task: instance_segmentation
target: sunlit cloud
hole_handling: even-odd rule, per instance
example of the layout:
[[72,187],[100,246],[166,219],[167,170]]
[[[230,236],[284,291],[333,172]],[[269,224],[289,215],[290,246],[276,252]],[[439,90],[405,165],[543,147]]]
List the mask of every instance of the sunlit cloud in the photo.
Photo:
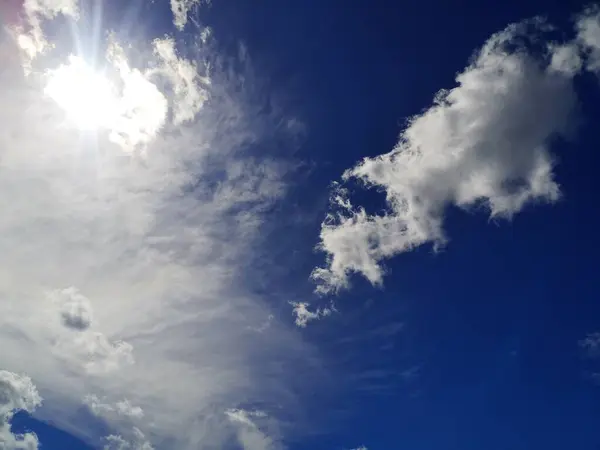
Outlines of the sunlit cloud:
[[[255,112],[245,103],[253,100],[237,77],[244,78],[245,59],[232,72],[223,58],[208,72],[206,60],[212,56],[203,47],[196,47],[197,61],[184,57],[169,36],[125,46],[113,32],[98,45],[97,59],[76,51],[73,42],[48,41],[41,31],[45,22],[62,13],[77,18],[77,3],[29,6],[42,34],[32,37],[26,29],[20,35],[45,44],[28,53],[15,41],[15,50],[25,55],[19,66],[0,72],[0,119],[3,123],[0,187],[0,262],[6,269],[0,276],[0,357],[4,369],[30,376],[45,399],[44,406],[35,411],[36,417],[53,423],[98,447],[146,450],[166,441],[170,448],[218,448],[230,439],[234,425],[225,411],[257,401],[268,414],[270,406],[298,405],[299,392],[287,381],[296,361],[310,360],[312,352],[292,328],[276,320],[264,296],[259,296],[242,280],[250,267],[268,211],[286,194],[287,161],[250,153],[249,146],[260,142],[266,129],[272,137],[284,117]],[[111,431],[98,436],[98,427],[74,413],[83,406]],[[275,369],[265,363],[274,354],[286,362]],[[197,45],[207,44],[208,34]]]
[[12,30],[14,36],[23,55],[23,62],[26,73],[30,73],[32,61],[51,48],[53,44],[48,42],[41,25],[44,21],[53,19],[59,16],[63,16],[75,19],[79,16],[79,4],[78,0],[24,0],[23,4],[25,20],[25,24],[21,24]]
[[[591,10],[580,16],[576,24],[577,39],[560,45],[551,40],[543,43],[550,26],[539,19],[512,25],[491,37],[475,55],[471,63],[456,78],[456,87],[438,92],[430,109],[411,118],[392,151],[373,158],[366,158],[344,173],[341,182],[335,185],[331,199],[331,209],[321,228],[319,249],[326,254],[326,266],[315,268],[312,275],[318,293],[325,294],[348,288],[351,274],[358,273],[375,285],[383,285],[385,260],[428,243],[436,250],[449,241],[444,229],[445,210],[453,206],[461,209],[486,211],[491,219],[511,219],[531,204],[554,203],[561,198],[561,190],[555,179],[552,145],[557,138],[569,139],[575,129],[578,101],[572,80],[583,67],[594,68],[600,41],[598,14]],[[364,207],[353,203],[350,187],[356,186],[380,192],[385,196],[386,210],[384,214],[372,214]]]
[[86,129],[102,127],[113,127],[112,122],[118,118],[119,113],[118,102],[113,87],[107,79],[100,74],[93,71],[81,58],[70,55],[68,64],[63,64],[48,72],[48,81],[45,88],[45,93],[55,101],[60,107],[64,109],[70,120],[74,121],[79,127]]

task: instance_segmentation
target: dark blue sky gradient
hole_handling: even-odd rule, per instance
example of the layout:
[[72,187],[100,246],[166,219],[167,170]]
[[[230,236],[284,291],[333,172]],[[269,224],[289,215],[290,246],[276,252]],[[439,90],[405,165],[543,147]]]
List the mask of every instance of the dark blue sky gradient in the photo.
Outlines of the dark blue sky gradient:
[[[576,343],[588,333],[600,329],[598,260],[600,216],[597,204],[600,133],[600,89],[596,80],[583,77],[576,82],[583,103],[583,121],[574,142],[556,144],[557,176],[565,195],[557,205],[533,205],[516,216],[513,222],[489,222],[485,212],[448,211],[446,230],[451,242],[437,255],[427,246],[389,261],[383,291],[355,278],[353,291],[341,294],[336,304],[341,313],[308,327],[304,334],[321,348],[331,368],[341,379],[344,395],[323,407],[318,398],[308,400],[323,425],[309,432],[291,435],[290,450],[349,449],[363,443],[371,450],[393,449],[412,450],[597,450],[600,446],[600,389],[585,374],[600,367],[584,358]],[[542,14],[567,31],[572,29],[568,21],[586,3],[558,1],[449,2],[441,0],[425,2],[314,0],[267,0],[262,1],[216,0],[203,16],[224,51],[233,52],[243,41],[265,93],[306,124],[306,134],[294,156],[311,164],[311,170],[301,171],[290,194],[290,204],[273,213],[278,225],[292,212],[307,219],[291,222],[285,230],[271,230],[274,244],[264,255],[283,264],[274,279],[286,286],[257,286],[257,290],[285,291],[291,287],[300,295],[311,295],[308,274],[323,256],[305,250],[317,242],[319,224],[325,211],[329,183],[361,158],[390,151],[406,118],[428,107],[437,90],[454,86],[454,75],[464,68],[473,52],[491,35],[512,22]],[[44,450],[85,448],[41,424],[18,417],[16,426],[29,426],[40,435]],[[171,18],[149,17],[155,30],[165,31]],[[289,315],[289,308],[283,302],[272,306]]]

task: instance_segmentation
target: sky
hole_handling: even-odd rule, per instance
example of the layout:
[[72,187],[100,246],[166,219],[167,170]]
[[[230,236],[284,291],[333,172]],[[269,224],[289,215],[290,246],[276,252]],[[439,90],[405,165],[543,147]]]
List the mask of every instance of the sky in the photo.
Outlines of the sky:
[[600,311],[597,254],[600,219],[596,206],[600,106],[600,4],[506,0],[492,9],[480,2],[317,1],[163,0],[1,0],[0,54],[0,450],[75,449],[126,450],[200,449],[263,450],[462,450],[599,449],[600,441]]

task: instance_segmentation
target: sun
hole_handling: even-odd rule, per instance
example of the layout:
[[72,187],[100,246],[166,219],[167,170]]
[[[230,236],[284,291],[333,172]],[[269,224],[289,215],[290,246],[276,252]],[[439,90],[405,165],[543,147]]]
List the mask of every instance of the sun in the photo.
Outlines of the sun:
[[107,78],[92,69],[82,58],[71,55],[67,63],[47,72],[48,80],[44,92],[51,98],[63,109],[70,120],[83,130],[92,130],[111,127],[118,113],[118,102],[114,87]]

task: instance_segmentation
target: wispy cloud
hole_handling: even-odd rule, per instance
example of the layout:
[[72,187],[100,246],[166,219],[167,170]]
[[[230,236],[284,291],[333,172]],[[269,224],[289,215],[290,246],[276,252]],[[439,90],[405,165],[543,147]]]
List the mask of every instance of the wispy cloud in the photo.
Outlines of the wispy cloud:
[[[98,47],[107,49],[106,78],[111,84],[120,113],[116,123],[95,122],[96,128],[83,130],[65,108],[93,108],[89,90],[79,89],[80,98],[62,102],[44,90],[58,69],[65,65],[73,83],[81,79],[79,71],[49,45],[25,78],[19,69],[0,72],[0,120],[2,124],[0,169],[0,263],[5,269],[0,276],[0,359],[4,368],[30,375],[47,401],[35,414],[97,445],[107,435],[72,412],[85,405],[110,427],[109,448],[143,449],[157,442],[169,442],[170,448],[218,447],[231,436],[232,420],[223,412],[256,401],[276,421],[269,406],[298,405],[298,387],[289,385],[296,361],[307,361],[313,353],[293,329],[272,318],[260,334],[250,329],[271,315],[266,298],[253,292],[245,281],[269,210],[285,195],[288,166],[284,156],[257,155],[249,150],[261,142],[265,129],[277,136],[276,126],[286,117],[251,110],[251,94],[244,87],[246,62],[235,61],[236,71],[230,70],[226,58],[217,58],[202,47],[194,48],[199,59],[192,61],[179,54],[174,42],[168,38],[124,47],[114,35]],[[249,443],[258,432],[236,424]],[[203,61],[216,60],[208,80]],[[264,363],[277,354],[278,365]],[[144,412],[141,420],[135,417],[137,408]]]
[[51,48],[52,44],[48,42],[42,28],[43,21],[53,19],[60,15],[73,18],[77,18],[79,14],[79,0],[28,0],[23,2],[23,6],[24,10],[22,12],[25,17],[25,25],[17,25],[12,31],[24,58],[23,63],[27,73],[31,68],[31,64],[33,60]]
[[203,3],[210,3],[211,0],[170,0],[170,4],[173,15],[173,23],[178,30],[182,31],[186,26],[188,21],[188,17],[191,11]]
[[261,411],[249,411],[241,409],[233,409],[226,411],[226,415],[235,427],[236,431],[237,439],[243,450],[274,450],[283,449],[283,446],[263,431],[258,426],[257,421],[266,419],[267,415]]
[[317,320],[323,317],[327,317],[333,312],[333,308],[317,308],[311,312],[310,308],[310,304],[306,302],[290,302],[290,304],[293,308],[293,314],[295,317],[295,324],[299,327],[304,328],[311,321]]
[[585,9],[578,17],[576,22],[577,44],[582,48],[586,55],[586,68],[591,71],[596,72],[600,72],[600,8],[597,6],[592,6]]
[[585,352],[587,356],[592,357],[600,357],[600,332],[593,332],[595,333],[590,333],[583,339],[579,343],[580,348]]
[[131,436],[127,439],[120,435],[110,435],[105,438],[106,444],[103,450],[153,450],[154,447],[147,441],[146,437],[142,431],[134,427],[131,431]]
[[208,74],[203,75],[201,71],[208,71],[205,67],[199,68],[196,63],[178,56],[173,38],[155,39],[153,44],[154,52],[158,56],[159,66],[148,73],[148,77],[164,77],[169,83],[171,93],[168,97],[172,103],[172,123],[176,126],[193,120],[208,98],[206,87],[211,83]]
[[[589,10],[579,17],[576,26],[577,40],[560,45],[546,39],[549,26],[540,19],[512,25],[491,37],[474,56],[472,61],[456,78],[456,87],[438,92],[432,107],[411,118],[392,151],[373,158],[366,158],[344,173],[341,184],[337,184],[332,195],[331,210],[321,228],[319,248],[327,255],[327,265],[315,269],[312,275],[319,293],[330,293],[348,287],[350,274],[359,273],[375,285],[382,285],[384,273],[383,261],[427,243],[438,249],[448,242],[444,228],[444,215],[448,207],[487,210],[491,219],[510,219],[532,203],[553,203],[562,196],[553,171],[555,160],[550,150],[554,139],[569,137],[573,131],[578,102],[572,80],[582,67],[596,68],[600,38],[598,16],[595,10]],[[350,188],[357,185],[385,194],[387,210],[384,214],[370,214],[364,206],[353,204]]]

